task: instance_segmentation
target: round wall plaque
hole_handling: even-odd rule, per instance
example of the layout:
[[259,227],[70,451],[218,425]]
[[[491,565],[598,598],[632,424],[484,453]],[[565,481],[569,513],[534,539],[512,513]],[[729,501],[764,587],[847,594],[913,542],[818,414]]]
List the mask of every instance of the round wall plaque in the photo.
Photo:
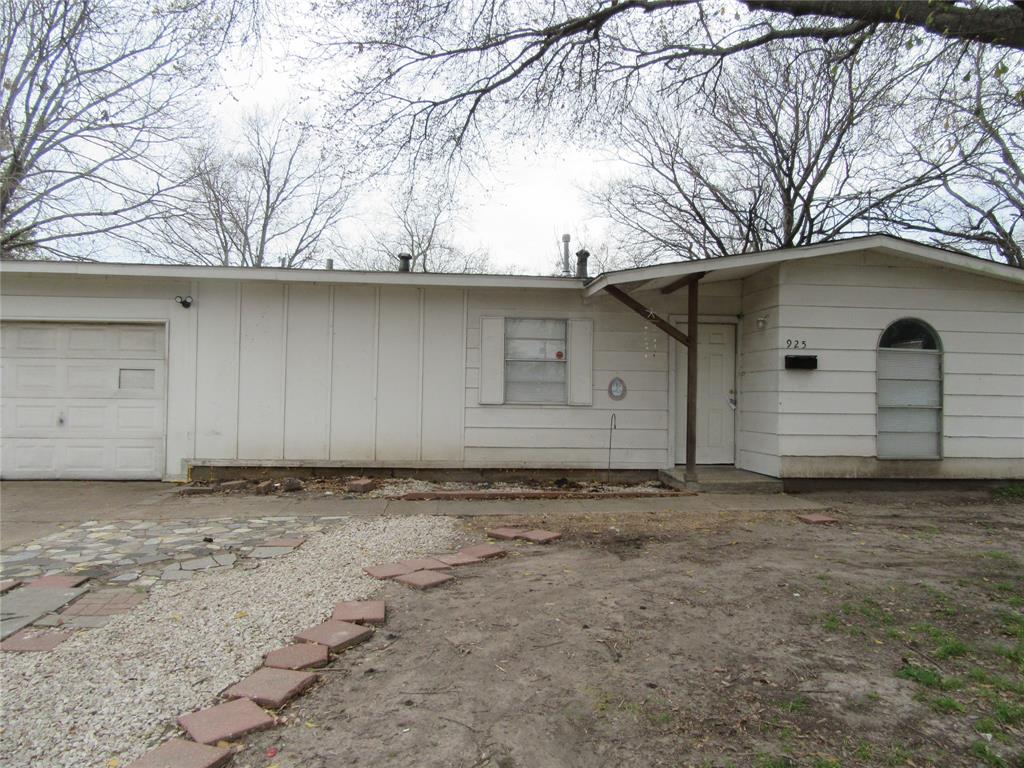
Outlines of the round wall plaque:
[[610,382],[608,386],[608,392],[609,396],[612,400],[619,401],[623,400],[627,393],[627,388],[625,383],[620,377],[615,377]]

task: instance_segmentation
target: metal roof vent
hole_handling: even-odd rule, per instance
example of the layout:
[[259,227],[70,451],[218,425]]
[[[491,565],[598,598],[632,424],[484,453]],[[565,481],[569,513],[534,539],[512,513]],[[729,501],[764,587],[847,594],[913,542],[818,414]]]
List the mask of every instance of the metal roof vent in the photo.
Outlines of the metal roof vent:
[[410,272],[411,270],[412,255],[405,253],[398,254],[399,263],[398,272]]

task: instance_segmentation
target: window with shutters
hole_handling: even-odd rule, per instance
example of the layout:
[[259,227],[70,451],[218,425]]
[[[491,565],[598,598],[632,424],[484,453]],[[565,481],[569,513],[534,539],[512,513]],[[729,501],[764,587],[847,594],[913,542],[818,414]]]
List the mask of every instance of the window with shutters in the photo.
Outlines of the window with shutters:
[[505,335],[505,365],[504,398],[506,403],[567,404],[567,320],[506,318],[504,323]]
[[877,352],[877,456],[881,459],[936,459],[941,457],[942,385],[942,353],[938,335],[926,323],[915,319],[901,319],[891,324],[882,334]]

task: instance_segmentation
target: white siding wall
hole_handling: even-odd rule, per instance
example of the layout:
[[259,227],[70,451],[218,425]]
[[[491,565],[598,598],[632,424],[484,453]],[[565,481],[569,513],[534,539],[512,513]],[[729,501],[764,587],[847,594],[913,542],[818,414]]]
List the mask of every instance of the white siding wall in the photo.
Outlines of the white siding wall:
[[[779,266],[771,266],[744,280],[742,287],[742,321],[739,333],[739,348],[737,412],[738,420],[737,451],[737,467],[755,472],[775,476],[779,475],[779,371],[780,367],[779,294]],[[762,330],[757,325],[757,318],[764,318],[765,326]]]
[[[783,475],[917,474],[1010,476],[1024,473],[1024,319],[1024,290],[1018,285],[875,253],[783,263],[780,274],[777,366],[779,370],[779,446]],[[917,317],[937,330],[943,347],[943,462],[876,462],[876,348],[883,329],[901,317]],[[783,371],[786,339],[806,340],[806,354],[818,354],[818,371]]]
[[[468,298],[465,434],[465,466],[564,467],[602,468],[609,463],[609,424],[614,413],[617,427],[612,436],[611,466],[617,468],[657,468],[671,466],[672,399],[672,340],[653,327],[644,333],[644,320],[608,296],[584,302],[577,296],[560,293],[551,296],[539,291],[472,290]],[[593,402],[591,406],[561,405],[482,404],[479,388],[481,377],[481,325],[484,317],[520,317],[586,319],[593,320]],[[700,315],[736,317],[740,309],[740,285],[739,281],[702,283],[699,308]],[[686,290],[668,296],[647,292],[634,294],[664,316],[686,314]],[[617,376],[625,380],[628,392],[624,401],[612,401],[607,392],[608,383]]]

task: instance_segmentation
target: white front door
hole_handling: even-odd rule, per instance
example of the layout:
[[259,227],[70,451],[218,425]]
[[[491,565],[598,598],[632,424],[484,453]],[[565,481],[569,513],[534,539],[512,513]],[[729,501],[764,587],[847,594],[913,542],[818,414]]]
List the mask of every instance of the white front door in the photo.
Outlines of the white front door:
[[9,479],[159,479],[163,476],[165,421],[165,333],[163,324],[137,324],[6,322],[0,324],[2,375],[0,379],[2,477]]
[[[730,324],[710,324],[700,323],[698,327],[697,458],[697,464],[733,464],[735,459],[734,445],[735,393],[735,326]],[[680,344],[676,348],[676,399],[675,403],[676,425],[676,463],[686,463],[687,349]],[[686,323],[675,321],[676,326],[688,333]]]

